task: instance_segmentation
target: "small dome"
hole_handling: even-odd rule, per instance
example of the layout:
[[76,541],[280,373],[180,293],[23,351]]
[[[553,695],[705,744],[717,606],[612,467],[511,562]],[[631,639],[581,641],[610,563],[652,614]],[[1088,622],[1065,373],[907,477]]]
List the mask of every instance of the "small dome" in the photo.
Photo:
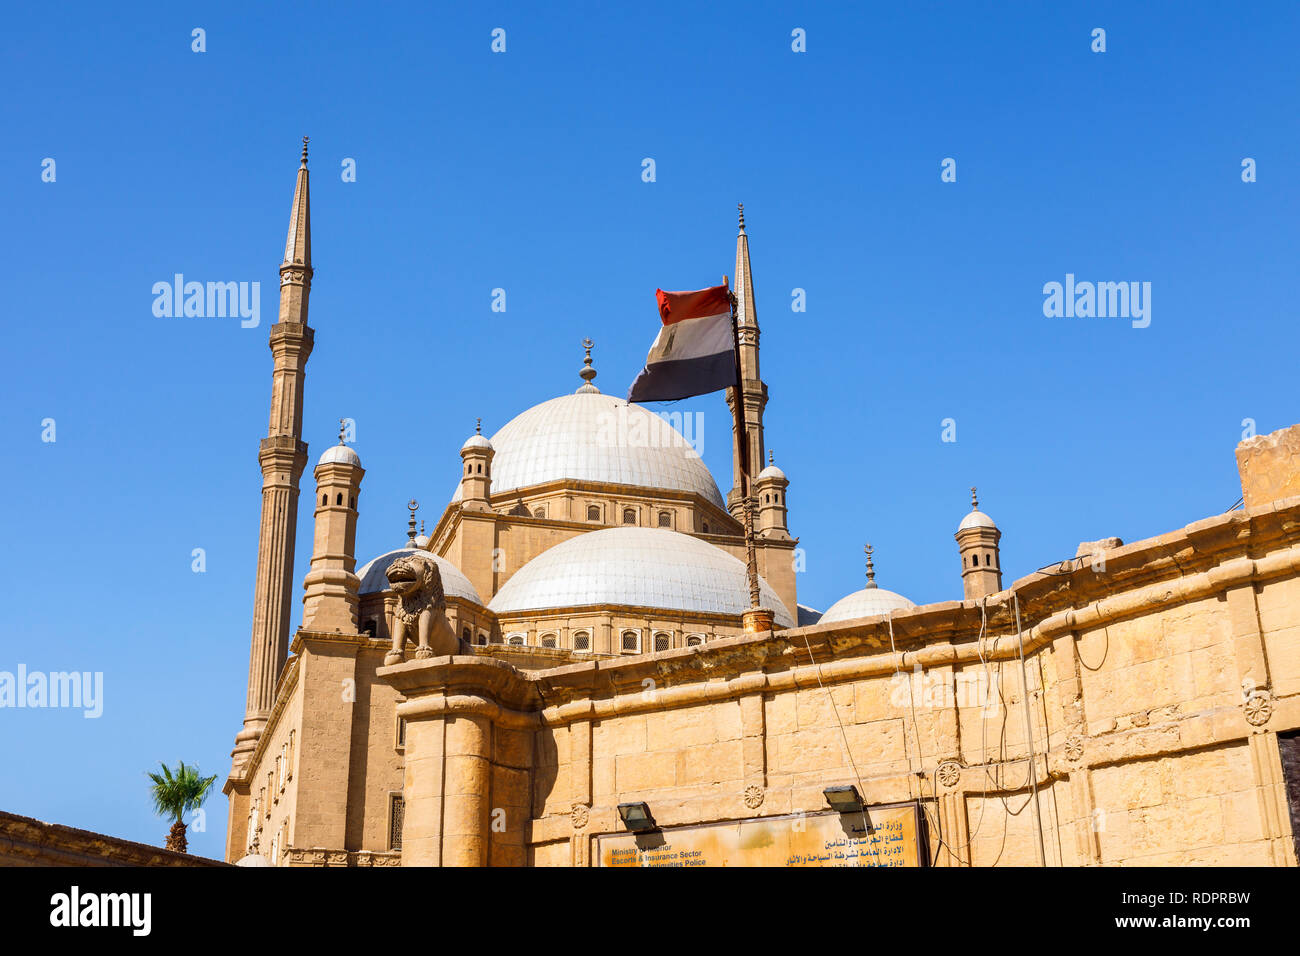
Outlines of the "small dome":
[[818,623],[822,624],[885,615],[894,610],[907,610],[916,607],[913,602],[901,595],[883,588],[872,586],[853,593],[834,603],[820,618]]
[[477,433],[469,438],[463,445],[461,449],[462,452],[476,449],[493,450],[492,442],[482,435]]
[[769,464],[757,475],[757,480],[772,478],[787,480],[784,472],[778,467],[773,464]]
[[400,557],[413,554],[434,562],[439,568],[445,595],[460,598],[483,606],[483,602],[466,576],[449,560],[426,551],[410,548],[402,548],[376,557],[356,572],[360,582],[358,593],[363,594],[382,592],[390,588],[385,574],[389,566]]
[[966,515],[959,525],[958,531],[973,528],[997,528],[992,519],[986,514],[978,510],[973,510]]
[[423,550],[427,548],[431,540],[429,536],[422,534],[415,537],[415,544],[417,549]]
[[[629,527],[587,532],[556,545],[523,566],[505,584],[487,606],[496,613],[545,610],[550,608],[617,605],[738,616],[750,606],[745,565],[732,555],[696,537],[666,529]],[[760,578],[761,605],[773,610],[777,625],[793,628],[794,619],[772,588]]]
[[[666,419],[642,407],[593,390],[560,396],[522,412],[499,430],[490,441],[494,451],[490,493],[496,495],[558,480],[586,481],[696,493],[720,509],[727,507],[711,474],[696,450]],[[451,500],[462,500],[459,484]]]
[[330,447],[323,453],[318,461],[318,465],[338,463],[360,466],[361,462],[359,456],[351,447],[344,444],[338,444]]

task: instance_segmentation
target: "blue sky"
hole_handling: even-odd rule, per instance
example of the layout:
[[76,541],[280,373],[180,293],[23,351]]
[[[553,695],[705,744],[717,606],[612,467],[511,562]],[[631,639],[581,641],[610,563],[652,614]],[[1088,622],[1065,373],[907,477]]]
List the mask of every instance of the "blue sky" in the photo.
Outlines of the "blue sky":
[[[145,770],[182,758],[224,778],[244,707],[260,495],[257,442],[266,432],[271,362],[267,342],[301,135],[311,135],[315,351],[308,364],[305,430],[314,458],[334,439],[338,417],[354,417],[365,468],[357,549],[362,560],[404,541],[406,499],[416,496],[431,527],[456,486],[459,446],[479,415],[490,433],[527,407],[577,387],[583,336],[592,336],[601,389],[623,395],[655,332],[654,289],[713,285],[734,266],[735,202],[745,202],[768,387],[767,440],[790,479],[790,526],[808,553],[799,599],[821,609],[862,584],[862,543],[874,542],[880,583],[923,603],[961,596],[954,532],[974,485],[1001,529],[1006,583],[1106,535],[1136,541],[1227,509],[1240,495],[1232,451],[1248,417],[1266,432],[1296,422],[1297,43],[1300,9],[1292,4],[827,4],[477,5],[433,11],[420,4],[136,4],[130,11],[82,3],[13,7],[1,40],[0,285],[6,305],[2,493],[9,505],[0,573],[9,590],[0,670],[104,672],[104,712],[0,710],[0,808],[154,843],[167,831],[147,806]],[[180,272],[197,281],[260,281],[263,323],[153,316],[151,286]],[[1082,280],[1151,282],[1151,323],[1043,316],[1043,285],[1070,273]],[[684,403],[704,415],[704,456],[724,489],[730,485],[729,419],[721,395]],[[221,856],[226,802],[217,794],[193,851]],[[299,519],[294,621],[312,538],[308,506]],[[939,181],[944,158],[957,160],[957,182]],[[1243,158],[1257,161],[1258,182],[1241,182]],[[956,419],[957,442],[941,442],[942,419]],[[191,52],[192,28],[206,30],[206,53]],[[207,572],[191,572],[193,548],[206,549]],[[507,312],[489,310],[496,287],[507,289]],[[793,289],[806,289],[807,312],[790,311]],[[1106,53],[1091,52],[1093,28],[1106,29]],[[506,29],[506,53],[490,52],[495,27]],[[791,51],[792,29],[806,30],[807,52]],[[357,182],[341,181],[343,159],[356,160]],[[56,419],[56,442],[41,441],[44,418]],[[641,181],[645,157],[656,160],[656,182]],[[56,181],[41,181],[44,158],[55,159]]]

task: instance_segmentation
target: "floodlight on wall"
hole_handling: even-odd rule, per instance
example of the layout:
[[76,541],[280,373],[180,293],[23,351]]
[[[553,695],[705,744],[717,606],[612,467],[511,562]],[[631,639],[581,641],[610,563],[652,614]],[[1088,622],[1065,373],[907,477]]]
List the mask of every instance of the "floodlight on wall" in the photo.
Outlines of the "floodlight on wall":
[[647,804],[643,802],[635,803],[622,803],[617,806],[618,813],[624,824],[629,831],[636,833],[646,832],[658,829]]
[[831,808],[841,813],[859,812],[863,810],[863,801],[855,785],[827,787],[823,792],[826,799]]

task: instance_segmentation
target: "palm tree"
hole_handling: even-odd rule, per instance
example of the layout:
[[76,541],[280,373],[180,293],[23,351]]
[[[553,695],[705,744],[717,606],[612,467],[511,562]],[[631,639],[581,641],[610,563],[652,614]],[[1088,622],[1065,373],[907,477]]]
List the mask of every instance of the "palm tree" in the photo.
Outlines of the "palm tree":
[[182,853],[187,852],[186,826],[183,815],[188,811],[197,810],[207,797],[216,779],[216,775],[204,778],[200,776],[197,766],[188,766],[182,761],[174,775],[165,763],[160,763],[162,773],[148,772],[152,783],[150,793],[156,812],[161,816],[174,820],[165,844],[166,849]]

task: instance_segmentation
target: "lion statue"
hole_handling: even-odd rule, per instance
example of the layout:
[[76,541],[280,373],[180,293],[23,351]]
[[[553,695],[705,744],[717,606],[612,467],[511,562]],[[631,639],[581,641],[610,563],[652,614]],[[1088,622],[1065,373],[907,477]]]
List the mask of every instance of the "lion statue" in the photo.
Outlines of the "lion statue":
[[417,552],[397,558],[389,565],[385,573],[390,587],[399,598],[395,614],[392,648],[385,658],[385,665],[401,663],[408,630],[413,630],[418,641],[415,658],[458,654],[462,644],[451,628],[444,613],[445,599],[439,566],[431,557]]

